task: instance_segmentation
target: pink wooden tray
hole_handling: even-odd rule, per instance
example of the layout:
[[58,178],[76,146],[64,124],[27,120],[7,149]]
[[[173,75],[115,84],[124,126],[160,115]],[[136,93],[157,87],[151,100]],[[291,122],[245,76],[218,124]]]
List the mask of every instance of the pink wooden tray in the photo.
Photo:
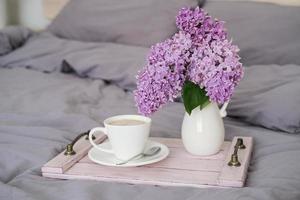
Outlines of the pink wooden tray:
[[[136,184],[145,184],[171,186],[213,187],[243,187],[245,182],[249,162],[252,150],[253,140],[251,137],[234,137],[232,142],[227,141],[223,143],[222,149],[218,154],[206,157],[193,156],[186,152],[180,139],[164,138],[150,138],[153,140],[163,143],[169,147],[170,153],[166,159],[158,163],[137,167],[133,167],[125,168],[104,166],[94,163],[88,158],[87,154],[91,146],[88,140],[81,138],[74,147],[76,154],[67,156],[62,152],[43,166],[41,170],[44,177],[63,179],[79,179],[127,183]],[[242,138],[246,148],[238,150],[238,158],[241,164],[239,167],[232,166],[228,166],[237,138]],[[103,135],[98,135],[95,141],[99,143],[103,142],[107,137]]]

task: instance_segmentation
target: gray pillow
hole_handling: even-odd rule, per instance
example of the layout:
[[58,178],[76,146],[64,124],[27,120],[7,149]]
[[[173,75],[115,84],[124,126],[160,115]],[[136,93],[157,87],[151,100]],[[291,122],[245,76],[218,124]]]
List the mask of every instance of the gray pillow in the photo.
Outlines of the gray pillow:
[[111,43],[102,43],[92,48],[82,48],[81,50],[70,52],[68,55],[64,56],[64,61],[79,75],[84,77],[84,76],[95,79],[100,79],[109,81],[115,84],[124,89],[132,91],[136,88],[136,75],[141,68],[145,65],[145,58],[149,50],[148,48]]
[[114,42],[134,45],[149,46],[153,44],[164,40],[172,35],[177,31],[175,22],[175,18],[180,8],[185,6],[192,7],[197,6],[197,0],[127,0],[71,0],[64,8],[48,28],[48,30],[60,37],[85,41],[97,41]]
[[226,22],[225,26],[229,32],[229,36],[233,38],[233,43],[237,44],[241,50],[240,52],[241,60],[244,65],[263,64],[296,64],[300,65],[300,58],[299,54],[300,50],[300,7],[294,7],[284,6],[268,3],[249,2],[213,1],[207,1],[204,7],[204,9],[214,16]]
[[245,69],[245,75],[236,90],[234,95],[231,100],[227,110],[229,116],[241,118],[249,123],[265,127],[270,129],[283,131],[291,133],[300,133],[300,66],[296,65],[286,65],[282,66],[276,65],[256,65]]
[[9,68],[18,67],[29,68],[45,72],[61,71],[65,73],[76,73],[80,76],[106,80],[115,84],[126,90],[132,90],[136,88],[136,75],[138,70],[145,65],[145,59],[150,48],[144,47],[112,43],[84,42],[59,38],[48,32],[43,32],[27,39],[26,44],[10,53],[0,57],[0,66]]

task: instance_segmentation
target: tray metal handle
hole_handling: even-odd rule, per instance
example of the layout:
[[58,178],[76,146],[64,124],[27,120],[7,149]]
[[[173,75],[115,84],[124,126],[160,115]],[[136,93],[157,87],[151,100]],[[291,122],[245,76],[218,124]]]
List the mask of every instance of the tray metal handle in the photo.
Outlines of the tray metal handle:
[[246,147],[243,142],[243,139],[242,138],[238,138],[236,143],[234,147],[234,151],[229,162],[228,163],[229,166],[233,166],[237,167],[241,166],[241,163],[239,162],[238,155],[238,150],[241,149],[245,149]]
[[[64,154],[64,155],[69,156],[74,155],[77,153],[73,150],[75,149],[73,148],[77,141],[83,137],[84,136],[86,136],[86,138],[84,139],[88,140],[88,135],[90,131],[90,130],[87,131],[78,135],[71,143],[66,146],[66,150]],[[93,140],[97,138],[94,135],[92,138]]]

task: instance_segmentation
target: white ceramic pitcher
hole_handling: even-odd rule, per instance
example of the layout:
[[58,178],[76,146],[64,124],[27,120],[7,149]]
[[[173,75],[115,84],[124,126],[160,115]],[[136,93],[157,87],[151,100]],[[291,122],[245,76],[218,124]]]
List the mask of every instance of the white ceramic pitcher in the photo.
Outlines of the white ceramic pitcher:
[[190,116],[187,112],[185,114],[182,125],[182,140],[185,147],[188,152],[194,155],[205,156],[211,155],[215,154],[219,152],[224,141],[224,126],[222,118],[226,116],[226,108],[229,102],[226,102],[220,110],[216,103],[211,103],[201,110],[200,111],[200,107],[194,108]]

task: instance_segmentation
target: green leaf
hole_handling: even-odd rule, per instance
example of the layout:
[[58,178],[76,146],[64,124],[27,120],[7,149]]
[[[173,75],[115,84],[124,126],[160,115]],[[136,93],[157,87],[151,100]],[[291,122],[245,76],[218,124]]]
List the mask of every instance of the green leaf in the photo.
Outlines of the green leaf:
[[209,98],[210,97],[206,96],[206,91],[203,89],[202,89],[196,84],[190,81],[186,81],[183,87],[183,90],[182,95],[185,108],[186,112],[190,115],[193,109],[194,109],[199,106],[200,106],[200,109],[202,109],[210,103]]

